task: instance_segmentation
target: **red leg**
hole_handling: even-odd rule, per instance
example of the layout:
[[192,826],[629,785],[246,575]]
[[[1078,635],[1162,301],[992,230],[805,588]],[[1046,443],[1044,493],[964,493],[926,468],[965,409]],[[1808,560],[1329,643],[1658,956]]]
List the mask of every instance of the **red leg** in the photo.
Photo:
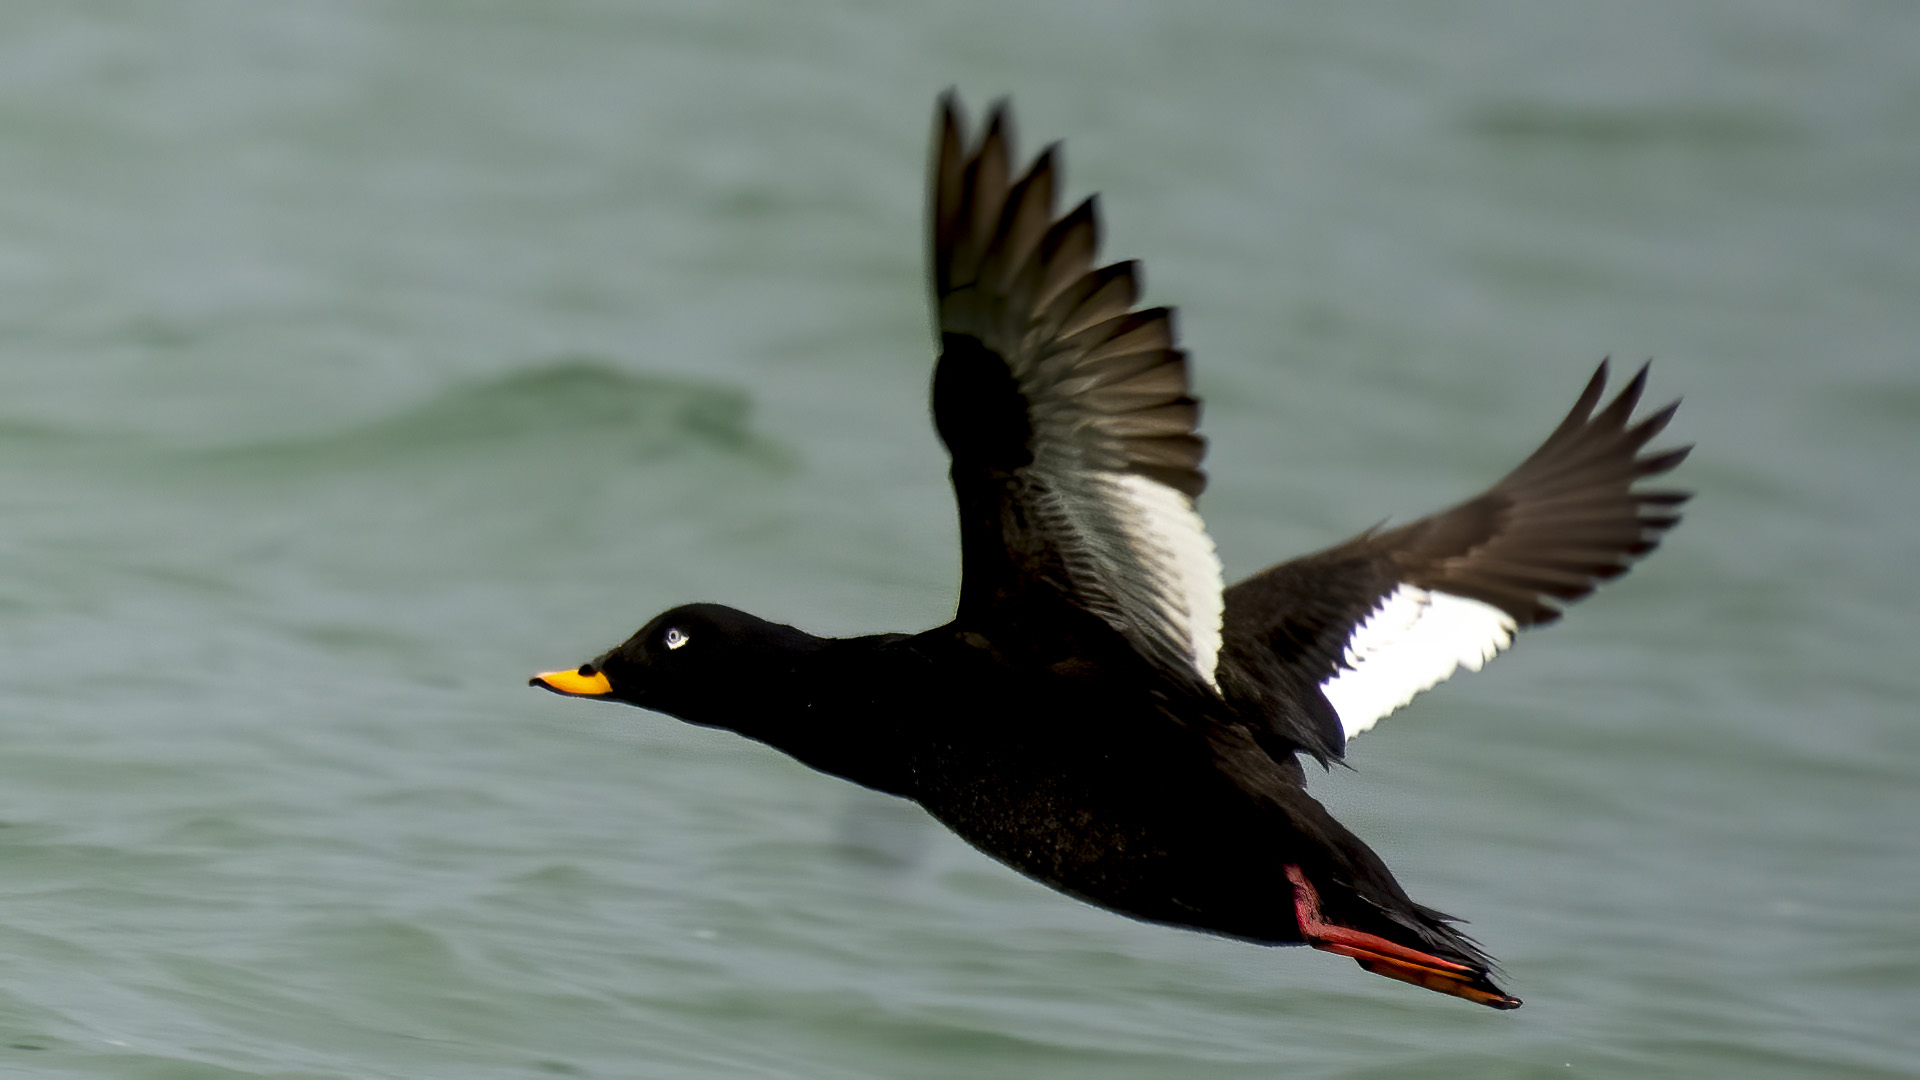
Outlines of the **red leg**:
[[1355,959],[1365,969],[1374,973],[1497,1008],[1508,1009],[1519,1007],[1519,1000],[1471,984],[1482,980],[1473,967],[1409,948],[1376,935],[1327,922],[1322,918],[1317,893],[1298,866],[1288,865],[1285,871],[1294,888],[1296,916],[1304,940],[1314,948]]

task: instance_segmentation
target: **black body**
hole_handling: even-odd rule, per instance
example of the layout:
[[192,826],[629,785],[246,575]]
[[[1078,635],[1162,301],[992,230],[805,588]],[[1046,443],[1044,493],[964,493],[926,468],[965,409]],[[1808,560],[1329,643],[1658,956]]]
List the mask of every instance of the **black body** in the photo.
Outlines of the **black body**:
[[[1063,892],[1130,916],[1270,944],[1302,943],[1283,867],[1291,863],[1342,889],[1320,891],[1331,919],[1390,938],[1417,940],[1428,951],[1484,967],[1487,959],[1438,915],[1409,900],[1380,860],[1306,793],[1296,757],[1270,755],[1232,704],[1143,663],[1121,636],[1070,606],[1031,612],[1027,627],[966,626],[960,620],[921,634],[826,640],[716,604],[691,604],[665,612],[627,642],[583,668],[605,674],[617,699],[762,741],[823,772],[915,801],[981,851]],[[686,635],[686,646],[669,650],[661,640],[670,629]],[[1072,642],[1068,648],[1035,649],[1048,640]]]

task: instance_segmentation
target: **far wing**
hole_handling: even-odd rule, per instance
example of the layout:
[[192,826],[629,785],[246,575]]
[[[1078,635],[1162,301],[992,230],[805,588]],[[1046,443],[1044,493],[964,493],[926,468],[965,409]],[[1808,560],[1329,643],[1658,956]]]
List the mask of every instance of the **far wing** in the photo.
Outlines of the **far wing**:
[[1474,671],[1510,644],[1517,629],[1552,623],[1567,604],[1582,598],[1650,551],[1676,522],[1687,493],[1635,489],[1636,482],[1672,470],[1691,448],[1641,455],[1642,448],[1667,425],[1678,406],[1677,401],[1637,423],[1629,423],[1648,376],[1644,366],[1612,403],[1595,415],[1608,375],[1604,360],[1572,410],[1540,448],[1488,491],[1446,510],[1391,530],[1370,530],[1340,545],[1268,569],[1227,589],[1221,683],[1228,695],[1263,706],[1280,734],[1305,731],[1304,747],[1322,758],[1338,755],[1346,738],[1359,733],[1464,666]]
[[1037,595],[1051,595],[1098,616],[1162,669],[1213,685],[1219,648],[1222,605],[1219,563],[1193,503],[1204,484],[1197,402],[1189,395],[1185,354],[1175,347],[1171,313],[1163,308],[1136,310],[1137,268],[1128,261],[1095,269],[1100,230],[1093,198],[1055,218],[1055,149],[1045,150],[1017,181],[1011,178],[1012,136],[1005,104],[994,107],[978,143],[970,146],[952,94],[940,102],[933,169],[930,252],[934,310],[943,346],[932,393],[936,425],[952,456],[952,475],[962,523],[963,576],[961,618],[1012,617]]

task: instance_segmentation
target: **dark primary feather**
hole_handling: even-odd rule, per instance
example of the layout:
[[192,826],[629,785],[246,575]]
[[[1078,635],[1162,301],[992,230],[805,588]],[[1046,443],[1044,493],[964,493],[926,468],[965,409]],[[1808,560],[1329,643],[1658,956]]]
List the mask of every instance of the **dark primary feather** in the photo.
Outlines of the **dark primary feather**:
[[1371,529],[1339,545],[1271,567],[1232,586],[1226,593],[1222,681],[1229,691],[1261,704],[1284,734],[1304,734],[1301,746],[1324,760],[1341,752],[1338,717],[1310,690],[1342,668],[1344,651],[1356,628],[1388,594],[1403,583],[1481,601],[1507,613],[1519,627],[1547,625],[1560,617],[1563,606],[1584,597],[1656,547],[1663,533],[1677,523],[1687,493],[1636,488],[1636,482],[1671,470],[1687,456],[1690,446],[1642,455],[1643,448],[1672,420],[1678,401],[1633,424],[1630,420],[1646,386],[1645,365],[1607,407],[1595,414],[1607,382],[1608,364],[1603,360],[1570,412],[1534,453],[1486,492],[1440,512],[1393,529]]
[[[1095,267],[1100,227],[1093,198],[1055,218],[1056,156],[1049,147],[1018,180],[1011,178],[1012,131],[1004,105],[995,106],[972,154],[956,102],[942,98],[933,172],[930,267],[942,352],[935,374],[933,404],[937,427],[952,456],[952,479],[960,506],[963,557],[962,618],[977,618],[1037,601],[1034,586],[1104,619],[1147,657],[1172,671],[1211,676],[1214,645],[1195,657],[1196,624],[1215,642],[1218,596],[1206,595],[1202,612],[1193,598],[1218,588],[1191,581],[1194,563],[1154,538],[1126,478],[1140,478],[1171,489],[1184,511],[1205,485],[1197,403],[1189,392],[1185,354],[1175,347],[1170,310],[1132,310],[1140,289],[1134,262]],[[1212,554],[1195,517],[1188,532]]]

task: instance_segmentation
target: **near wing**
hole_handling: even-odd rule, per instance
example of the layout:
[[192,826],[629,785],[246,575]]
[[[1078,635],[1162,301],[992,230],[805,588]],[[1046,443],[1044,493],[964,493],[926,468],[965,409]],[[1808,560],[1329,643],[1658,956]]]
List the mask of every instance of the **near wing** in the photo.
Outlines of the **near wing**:
[[1595,415],[1608,375],[1604,360],[1571,411],[1540,448],[1489,491],[1444,511],[1391,530],[1370,530],[1340,545],[1267,569],[1227,589],[1221,683],[1228,697],[1263,706],[1276,733],[1291,737],[1322,760],[1339,755],[1345,741],[1464,666],[1475,671],[1510,643],[1517,629],[1554,622],[1564,605],[1584,597],[1654,548],[1688,494],[1634,489],[1637,481],[1670,471],[1686,457],[1690,446],[1641,456],[1640,450],[1669,423],[1678,401],[1634,424],[1629,421],[1646,383],[1644,366],[1611,404]]
[[1051,588],[1070,603],[1102,618],[1151,661],[1212,686],[1221,642],[1222,595],[1219,563],[1193,503],[1204,484],[1197,402],[1189,395],[1185,354],[1176,348],[1169,309],[1132,310],[1138,290],[1136,266],[1129,261],[1095,269],[1099,229],[1094,198],[1055,218],[1056,154],[1050,146],[1017,181],[1011,178],[1012,132],[1004,103],[994,106],[978,143],[970,148],[955,98],[948,93],[939,102],[930,210],[933,305],[943,345],[932,393],[935,422],[952,456],[952,478],[960,508],[963,560],[962,619],[1011,614],[1036,589]]

